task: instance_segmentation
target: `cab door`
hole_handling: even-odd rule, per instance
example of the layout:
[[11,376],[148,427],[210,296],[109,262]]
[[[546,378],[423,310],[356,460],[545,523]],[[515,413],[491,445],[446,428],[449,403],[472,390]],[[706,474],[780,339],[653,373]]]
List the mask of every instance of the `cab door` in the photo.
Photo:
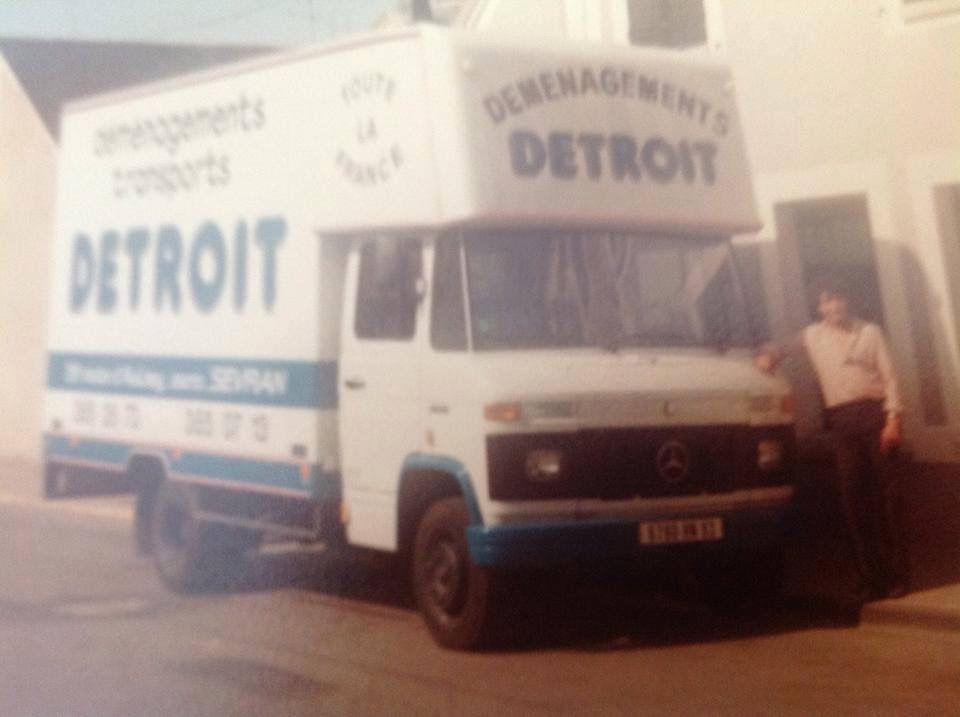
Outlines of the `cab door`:
[[423,248],[420,237],[385,235],[359,240],[348,261],[339,376],[340,441],[347,538],[353,544],[393,550],[397,543],[396,506],[398,483],[403,463],[408,454],[422,449],[424,412],[421,367],[424,335]]

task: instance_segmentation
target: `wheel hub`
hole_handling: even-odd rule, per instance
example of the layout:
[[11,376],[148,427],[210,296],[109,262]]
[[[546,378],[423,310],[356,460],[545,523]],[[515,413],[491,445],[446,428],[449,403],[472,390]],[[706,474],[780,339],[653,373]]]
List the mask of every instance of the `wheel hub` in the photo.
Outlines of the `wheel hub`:
[[435,605],[448,614],[455,612],[459,607],[461,601],[463,577],[463,567],[455,546],[449,541],[444,540],[436,543],[431,553],[427,567],[428,585],[428,594]]

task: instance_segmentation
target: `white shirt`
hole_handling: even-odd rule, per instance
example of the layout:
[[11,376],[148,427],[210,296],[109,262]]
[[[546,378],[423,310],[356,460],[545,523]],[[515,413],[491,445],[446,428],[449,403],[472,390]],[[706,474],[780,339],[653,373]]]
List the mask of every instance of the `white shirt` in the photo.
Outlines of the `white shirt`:
[[802,341],[818,376],[826,408],[865,399],[883,400],[886,413],[900,414],[903,409],[897,377],[882,330],[876,324],[853,320],[848,328],[838,328],[821,321],[806,327],[802,334]]

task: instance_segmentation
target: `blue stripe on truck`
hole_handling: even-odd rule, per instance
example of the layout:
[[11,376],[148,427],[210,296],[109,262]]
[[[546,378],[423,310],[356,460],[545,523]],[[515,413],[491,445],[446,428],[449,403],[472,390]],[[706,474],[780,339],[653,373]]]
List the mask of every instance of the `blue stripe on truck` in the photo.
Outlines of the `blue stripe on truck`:
[[151,397],[304,408],[335,409],[337,405],[337,361],[310,362],[306,361],[259,360],[232,358],[198,358],[159,356],[139,356],[81,353],[50,353],[48,365],[47,384],[49,389]]
[[[185,479],[198,478],[235,484],[297,492],[318,500],[336,500],[341,497],[339,473],[323,472],[317,463],[307,464],[308,472],[305,477],[301,472],[303,464],[235,457],[169,448],[150,449],[150,455],[163,454],[172,474]],[[47,434],[45,438],[45,458],[47,462],[85,464],[111,470],[125,471],[129,460],[135,452],[135,448],[129,444],[85,439],[72,439],[66,436]]]

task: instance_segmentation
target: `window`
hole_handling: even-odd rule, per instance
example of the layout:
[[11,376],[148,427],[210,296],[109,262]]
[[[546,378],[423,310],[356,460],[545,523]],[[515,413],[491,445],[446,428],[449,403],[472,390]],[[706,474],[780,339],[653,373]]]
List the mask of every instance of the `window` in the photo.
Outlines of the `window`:
[[742,291],[750,329],[759,344],[772,340],[764,282],[762,253],[768,250],[765,243],[750,242],[742,243],[735,241],[732,245],[734,262]]
[[954,14],[960,15],[960,0],[898,0],[900,7],[900,15],[904,23],[911,23],[935,19]]
[[437,242],[435,252],[433,278],[433,295],[431,325],[431,344],[439,350],[466,350],[467,346],[461,261],[460,241],[452,237],[442,237]]
[[912,251],[905,250],[900,253],[900,270],[906,303],[910,309],[910,319],[909,328],[919,390],[919,407],[925,426],[943,426],[948,420],[942,373],[937,353],[937,332],[931,316],[930,298],[931,292],[924,269]]
[[900,32],[911,29],[923,29],[933,26],[960,22],[960,0],[884,0],[880,6],[880,15],[883,20],[888,32]]
[[389,237],[379,237],[363,245],[361,250],[355,330],[359,338],[397,340],[412,338],[415,332],[416,310],[419,302],[418,281],[421,277],[421,246],[419,240],[409,238]]
[[411,0],[411,9],[414,20],[429,20],[444,25],[454,24],[465,0]]
[[[797,202],[790,205],[794,234],[803,268],[804,287],[808,288],[822,274],[841,276],[850,289],[853,308],[860,317],[883,326],[885,321],[874,252],[874,245],[866,200],[864,196],[855,196]],[[808,296],[809,320],[816,320],[818,316],[813,298]]]
[[629,36],[631,44],[681,49],[707,45],[707,27],[704,0],[628,0],[629,24]]
[[581,234],[559,229],[528,232],[513,231],[479,232],[465,237],[465,256],[473,345],[476,350],[509,350],[558,347],[578,348],[597,347],[613,350],[634,347],[722,347],[754,345],[727,241],[717,239],[597,233]]
[[[960,277],[960,184],[949,184],[935,187],[934,198],[942,241],[944,262],[949,277]],[[948,282],[949,293],[952,305],[955,332],[958,342],[958,349],[960,349],[960,282],[956,280]]]

